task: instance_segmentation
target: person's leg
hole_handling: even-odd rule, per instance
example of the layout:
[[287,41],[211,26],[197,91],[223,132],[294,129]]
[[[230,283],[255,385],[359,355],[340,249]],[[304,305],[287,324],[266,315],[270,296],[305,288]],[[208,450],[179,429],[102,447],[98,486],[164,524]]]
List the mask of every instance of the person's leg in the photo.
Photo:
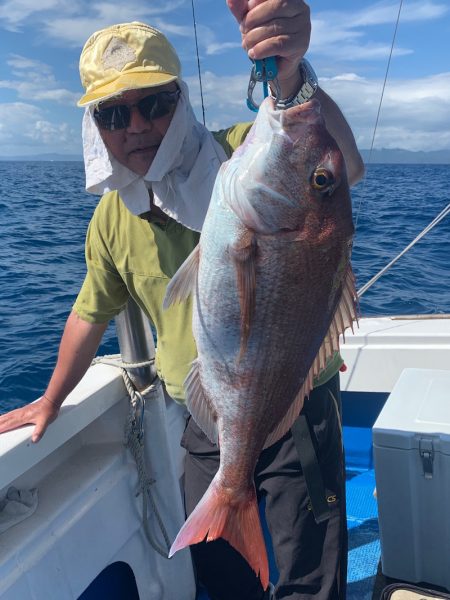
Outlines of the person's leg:
[[338,382],[338,378],[312,391],[303,411],[307,417],[321,470],[330,510],[330,518],[325,522],[316,524],[311,508],[305,481],[301,470],[297,449],[290,433],[262,453],[256,469],[256,479],[260,488],[266,492],[266,516],[272,539],[279,575],[275,598],[279,599],[304,600],[340,600],[345,598],[346,563],[347,557],[347,536],[345,514],[345,478],[341,434],[340,419],[333,396],[340,403]]
[[180,441],[186,426],[186,421],[189,414],[186,407],[171,398],[163,385],[166,408],[166,413],[167,429],[171,445],[170,449],[172,459],[176,474],[181,481],[184,475],[185,449],[180,445]]
[[[262,600],[266,598],[259,579],[243,557],[224,540],[220,539],[208,543],[204,542],[191,546],[191,551],[198,579],[205,587],[212,600]],[[187,449],[185,464],[185,503],[187,516],[191,513],[205,492],[218,469],[220,460],[218,448],[208,440],[192,418],[188,422],[181,444]]]

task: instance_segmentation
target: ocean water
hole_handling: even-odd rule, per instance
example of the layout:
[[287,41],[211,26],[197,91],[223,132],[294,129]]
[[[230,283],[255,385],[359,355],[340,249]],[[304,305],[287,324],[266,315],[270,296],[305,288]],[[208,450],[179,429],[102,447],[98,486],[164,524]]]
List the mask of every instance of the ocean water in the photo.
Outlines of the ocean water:
[[[84,236],[98,198],[84,192],[84,170],[82,162],[0,162],[0,413],[36,399],[44,390],[53,369],[64,324],[84,277]],[[354,244],[353,263],[358,289],[378,272],[423,230],[450,201],[449,187],[450,165],[370,165],[365,180],[353,188],[352,193],[357,229]],[[430,313],[450,313],[450,218],[447,217],[415,246],[361,298],[361,316],[378,315]],[[118,352],[114,327],[110,325],[99,352],[103,354]]]

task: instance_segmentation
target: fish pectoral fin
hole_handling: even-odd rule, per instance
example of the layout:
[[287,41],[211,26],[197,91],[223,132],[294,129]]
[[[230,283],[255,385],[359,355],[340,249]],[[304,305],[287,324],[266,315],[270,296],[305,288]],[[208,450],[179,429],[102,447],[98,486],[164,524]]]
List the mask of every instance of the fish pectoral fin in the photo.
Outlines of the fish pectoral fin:
[[255,209],[250,201],[248,192],[243,186],[240,178],[236,177],[234,180],[234,190],[223,190],[223,194],[228,200],[228,204],[232,210],[243,224],[249,229],[263,233],[269,233],[270,229],[261,216]]
[[212,541],[220,537],[228,541],[247,561],[256,574],[260,576],[262,586],[265,590],[269,584],[269,571],[267,555],[256,498],[256,492],[254,488],[246,495],[242,494],[241,501],[223,489],[216,476],[211,483],[204,495],[179,532],[169,552],[169,557],[182,548],[204,541]]
[[341,297],[328,330],[304,382],[295,399],[284,417],[267,437],[264,448],[271,446],[284,436],[294,423],[301,411],[305,400],[313,388],[315,377],[319,376],[326,366],[328,361],[339,349],[339,338],[349,326],[353,329],[353,322],[357,322],[358,314],[357,295],[355,285],[355,280],[350,264],[343,282]]
[[186,394],[186,404],[189,411],[195,421],[212,443],[218,445],[218,439],[217,416],[215,411],[209,399],[205,393],[200,377],[199,364],[199,360],[195,359],[192,364],[191,369],[184,383]]
[[256,268],[257,246],[256,236],[253,231],[247,229],[237,242],[229,247],[230,254],[235,265],[241,318],[241,336],[240,353],[239,358],[241,358],[246,349],[250,333],[250,329],[254,314],[256,301]]
[[168,285],[163,303],[163,308],[166,309],[174,303],[185,301],[195,289],[198,271],[200,255],[200,244],[198,244],[178,269]]

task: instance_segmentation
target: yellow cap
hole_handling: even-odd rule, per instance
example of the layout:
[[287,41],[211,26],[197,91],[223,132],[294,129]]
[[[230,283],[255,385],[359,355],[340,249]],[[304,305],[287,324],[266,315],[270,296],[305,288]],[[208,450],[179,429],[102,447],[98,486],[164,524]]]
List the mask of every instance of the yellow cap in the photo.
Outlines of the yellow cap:
[[86,93],[78,102],[78,106],[84,106],[102,101],[128,90],[162,85],[176,80],[181,74],[180,62],[174,48],[160,31],[143,23],[131,22],[112,26],[94,33],[87,41],[82,51],[79,64],[81,81]]

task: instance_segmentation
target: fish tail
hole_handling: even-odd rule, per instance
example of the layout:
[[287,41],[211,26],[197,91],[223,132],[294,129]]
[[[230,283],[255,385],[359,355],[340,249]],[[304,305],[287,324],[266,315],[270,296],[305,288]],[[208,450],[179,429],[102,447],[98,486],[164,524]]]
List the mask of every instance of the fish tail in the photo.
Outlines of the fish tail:
[[256,574],[260,576],[262,586],[265,590],[269,584],[269,571],[267,555],[254,488],[241,500],[231,497],[215,479],[206,492],[179,532],[170,549],[169,557],[184,547],[204,541],[212,541],[220,537],[228,541],[247,561]]

